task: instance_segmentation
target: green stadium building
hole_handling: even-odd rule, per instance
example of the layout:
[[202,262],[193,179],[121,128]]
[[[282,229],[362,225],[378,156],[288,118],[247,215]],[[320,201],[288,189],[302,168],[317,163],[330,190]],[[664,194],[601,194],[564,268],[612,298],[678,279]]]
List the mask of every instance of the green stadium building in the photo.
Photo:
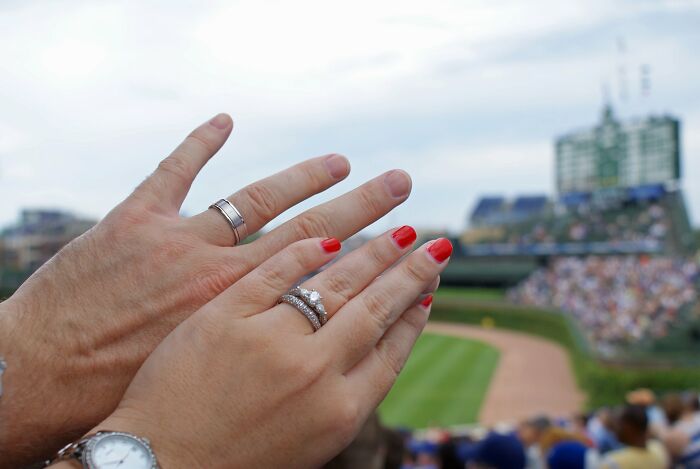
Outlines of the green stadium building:
[[572,193],[589,193],[611,188],[627,188],[658,184],[673,183],[681,178],[680,157],[680,121],[670,116],[650,117],[637,120],[621,121],[616,118],[611,107],[607,106],[603,109],[602,121],[596,126],[559,137],[556,141],[556,186],[560,196]]

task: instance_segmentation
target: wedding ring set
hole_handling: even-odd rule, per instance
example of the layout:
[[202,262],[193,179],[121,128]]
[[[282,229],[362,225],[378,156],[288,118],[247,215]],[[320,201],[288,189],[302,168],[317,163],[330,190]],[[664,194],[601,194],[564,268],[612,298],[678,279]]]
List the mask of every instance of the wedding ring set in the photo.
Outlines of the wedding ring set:
[[313,327],[315,332],[327,322],[328,316],[322,301],[322,297],[316,290],[308,290],[297,286],[293,288],[286,294],[281,296],[277,303],[285,303],[294,307],[307,318]]

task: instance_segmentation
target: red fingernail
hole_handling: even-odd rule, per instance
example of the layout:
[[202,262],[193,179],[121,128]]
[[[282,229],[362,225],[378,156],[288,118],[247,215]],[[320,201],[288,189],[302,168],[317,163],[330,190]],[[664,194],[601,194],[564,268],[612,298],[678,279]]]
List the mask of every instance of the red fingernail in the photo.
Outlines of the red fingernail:
[[402,249],[414,243],[417,237],[415,230],[410,226],[403,226],[396,230],[391,236]]
[[427,308],[432,304],[433,299],[433,295],[431,294],[429,294],[422,300],[420,304],[424,307]]
[[331,253],[339,251],[341,248],[341,244],[337,239],[333,238],[327,238],[321,242],[321,245],[326,252]]
[[453,248],[451,243],[448,239],[444,238],[440,238],[428,247],[428,251],[437,262],[440,263],[444,262],[451,255]]

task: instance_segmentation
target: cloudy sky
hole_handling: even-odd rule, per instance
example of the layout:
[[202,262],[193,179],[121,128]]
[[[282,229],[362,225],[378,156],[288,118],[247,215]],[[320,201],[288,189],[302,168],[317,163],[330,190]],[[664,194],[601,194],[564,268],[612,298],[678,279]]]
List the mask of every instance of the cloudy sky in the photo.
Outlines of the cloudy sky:
[[[354,168],[350,179],[313,202],[336,195],[389,168],[402,167],[413,175],[414,189],[411,199],[375,228],[402,223],[459,230],[478,195],[487,194],[553,193],[553,136],[595,123],[601,107],[603,83],[607,86],[621,116],[671,113],[683,119],[684,187],[695,223],[700,223],[700,1],[600,0],[572,1],[555,0],[317,1],[130,1],[47,1],[5,0],[0,3],[0,226],[13,221],[21,207],[56,207],[99,218],[134,188],[192,127],[221,111],[230,113],[237,124],[230,141],[201,174],[183,208],[190,215],[241,186],[307,157],[333,152],[347,154]],[[640,96],[638,69],[642,63],[651,65],[651,96]],[[627,68],[627,100],[620,100],[618,67]],[[627,52],[617,52],[621,37]]]

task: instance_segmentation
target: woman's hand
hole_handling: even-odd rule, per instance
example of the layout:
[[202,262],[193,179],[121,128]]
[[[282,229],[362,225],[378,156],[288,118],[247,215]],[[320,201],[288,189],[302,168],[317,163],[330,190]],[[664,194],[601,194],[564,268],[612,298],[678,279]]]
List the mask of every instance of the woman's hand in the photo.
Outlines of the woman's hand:
[[[9,364],[3,379],[4,393],[0,402],[0,467],[16,467],[20,462],[44,457],[104,419],[114,409],[140,365],[166,335],[191,314],[278,251],[296,240],[318,236],[333,236],[342,240],[369,225],[409,197],[411,181],[402,171],[391,171],[336,199],[313,208],[249,244],[232,247],[235,235],[220,213],[210,209],[188,219],[179,216],[179,209],[196,175],[227,139],[234,125],[228,116],[221,114],[193,131],[124,202],[117,206],[97,226],[73,242],[39,270],[9,299],[0,305],[0,353]],[[228,198],[241,212],[251,234],[290,207],[346,178],[350,166],[343,156],[331,155],[312,159],[246,187]]]
[[170,469],[197,467],[215,468],[314,467],[326,462],[351,441],[370,412],[374,410],[392,386],[428,316],[431,298],[420,293],[436,286],[436,280],[453,248],[445,238],[423,245],[390,270],[384,272],[409,250],[416,234],[408,227],[382,235],[337,262],[302,285],[319,292],[331,319],[315,333],[308,320],[292,306],[274,303],[300,278],[333,259],[332,242],[313,239],[296,242],[237,282],[186,320],[162,342],[138,372],[115,413],[94,430],[127,431],[149,439],[162,467]]

